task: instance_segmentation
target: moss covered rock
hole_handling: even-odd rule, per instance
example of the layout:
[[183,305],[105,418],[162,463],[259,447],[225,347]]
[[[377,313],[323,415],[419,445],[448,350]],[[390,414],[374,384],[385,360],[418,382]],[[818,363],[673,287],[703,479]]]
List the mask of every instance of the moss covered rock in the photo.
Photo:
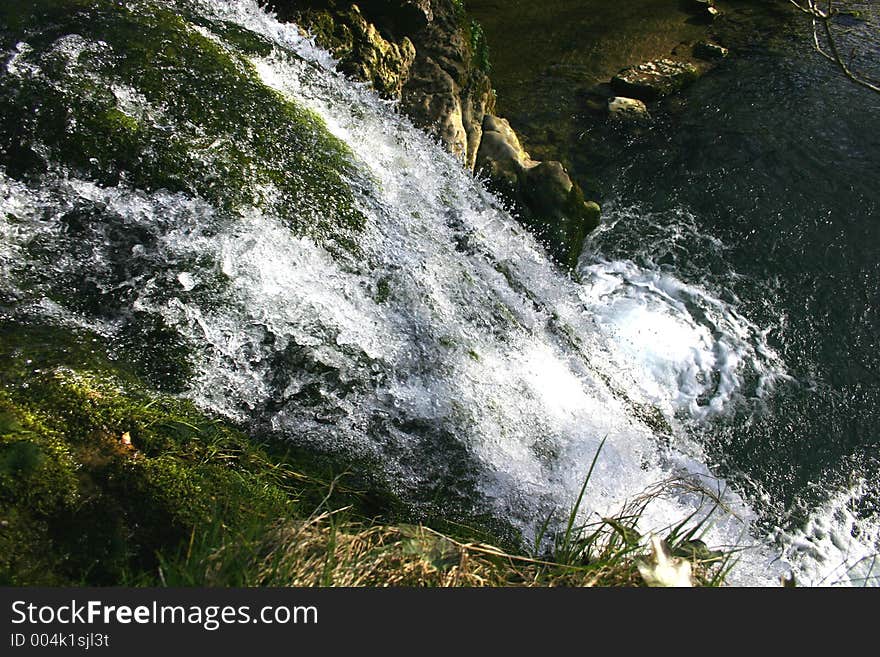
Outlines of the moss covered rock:
[[368,22],[357,5],[352,4],[331,12],[327,6],[323,10],[311,8],[295,14],[297,21],[311,32],[322,46],[330,50],[339,61],[339,70],[357,79],[366,81],[385,98],[399,98],[416,54],[415,48],[407,35],[396,41],[389,35],[387,39],[372,22]]
[[[333,473],[343,467],[321,458],[263,442],[224,421],[208,417],[187,401],[153,392],[122,366],[109,359],[95,336],[71,335],[69,331],[2,322],[0,328],[0,583],[17,585],[106,584],[155,580],[160,559],[179,554],[195,536],[201,540],[206,532],[232,533],[256,526],[269,527],[282,518],[308,517],[332,488]],[[378,506],[362,495],[346,496],[345,487],[337,487],[336,503],[353,504],[364,513],[390,510],[394,503],[391,497]]]
[[650,121],[651,117],[644,102],[636,99],[617,96],[609,98],[606,104],[609,117],[614,121],[618,122],[627,123],[633,122],[642,123]]
[[351,246],[364,219],[354,206],[347,180],[355,175],[345,145],[330,135],[320,118],[264,85],[245,55],[268,50],[268,44],[227,24],[213,24],[187,11],[185,3],[174,11],[161,2],[128,6],[110,1],[11,0],[0,7],[0,47],[12,54],[5,74],[0,77],[0,166],[17,179],[31,179],[59,166],[102,185],[129,184],[148,191],[162,189],[203,197],[228,213],[254,206],[282,217],[293,230],[323,241]]
[[523,223],[542,240],[556,261],[570,270],[576,266],[586,235],[599,225],[600,208],[595,202],[587,202],[580,187],[571,180],[561,163],[554,161],[539,162],[531,159],[506,120],[488,115],[484,119],[483,136],[477,158],[477,172],[486,178],[491,187],[514,202],[518,214]]

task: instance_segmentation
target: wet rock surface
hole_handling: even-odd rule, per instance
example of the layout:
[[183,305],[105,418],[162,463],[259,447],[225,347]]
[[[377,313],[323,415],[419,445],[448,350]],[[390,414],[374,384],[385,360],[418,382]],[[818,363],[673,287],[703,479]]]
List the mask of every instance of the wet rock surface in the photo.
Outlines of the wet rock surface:
[[596,203],[585,201],[582,190],[571,179],[561,163],[554,161],[541,162],[531,159],[507,121],[488,114],[484,120],[482,141],[477,156],[477,173],[486,177],[490,186],[513,201],[523,223],[545,241],[555,259],[565,267],[575,267],[586,235],[599,225],[600,209]]
[[719,9],[717,8],[714,0],[691,0],[691,10],[700,18],[706,21],[711,21],[718,17],[721,13]]
[[704,41],[694,45],[694,56],[706,60],[711,61],[726,58],[729,54],[729,50],[726,48],[716,43],[709,41]]
[[317,42],[330,50],[339,61],[339,70],[368,82],[384,97],[397,100],[416,125],[430,131],[468,166],[473,167],[480,139],[483,116],[494,108],[494,97],[485,67],[487,59],[478,29],[467,17],[461,4],[452,0],[372,0],[360,4],[334,0],[277,0],[272,4],[281,19],[295,22],[315,36]]
[[608,100],[607,107],[609,117],[616,121],[625,122],[649,122],[651,118],[646,105],[641,100],[619,96],[615,96]]
[[612,89],[620,95],[650,102],[666,96],[679,90],[699,77],[700,73],[699,69],[693,64],[664,58],[625,68],[612,78],[611,83]]

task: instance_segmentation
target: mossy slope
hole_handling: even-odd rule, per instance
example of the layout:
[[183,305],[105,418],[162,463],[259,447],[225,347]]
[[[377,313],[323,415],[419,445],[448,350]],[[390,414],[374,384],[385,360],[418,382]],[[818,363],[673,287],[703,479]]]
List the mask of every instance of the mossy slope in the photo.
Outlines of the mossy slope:
[[353,205],[348,179],[355,175],[345,145],[330,135],[320,118],[262,84],[246,55],[271,53],[271,47],[257,36],[224,23],[213,23],[187,11],[187,3],[152,2],[123,4],[107,1],[11,0],[0,7],[0,45],[10,55],[6,69],[0,77],[0,164],[13,177],[32,180],[51,168],[66,167],[79,176],[108,186],[124,182],[147,191],[164,189],[197,195],[230,212],[252,206],[277,214],[299,233],[352,246],[363,218]]
[[193,539],[204,540],[205,533],[234,535],[246,528],[252,533],[272,526],[280,519],[306,517],[322,503],[352,507],[361,517],[393,513],[394,499],[331,486],[338,464],[264,443],[225,422],[208,417],[187,401],[151,392],[101,350],[94,336],[73,337],[61,330],[2,323],[0,331],[0,583],[22,585],[111,584],[155,578],[160,556],[173,557]]

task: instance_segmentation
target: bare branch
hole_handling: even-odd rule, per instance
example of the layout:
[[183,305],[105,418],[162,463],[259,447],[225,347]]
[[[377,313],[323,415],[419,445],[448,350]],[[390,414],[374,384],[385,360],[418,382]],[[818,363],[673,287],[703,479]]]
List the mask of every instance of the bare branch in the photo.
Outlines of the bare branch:
[[850,65],[840,52],[832,26],[832,21],[839,11],[834,4],[835,0],[826,0],[824,9],[819,7],[819,0],[789,0],[790,4],[811,18],[814,48],[821,55],[836,65],[850,80],[859,85],[880,94],[880,82],[875,81],[864,75],[853,71]]

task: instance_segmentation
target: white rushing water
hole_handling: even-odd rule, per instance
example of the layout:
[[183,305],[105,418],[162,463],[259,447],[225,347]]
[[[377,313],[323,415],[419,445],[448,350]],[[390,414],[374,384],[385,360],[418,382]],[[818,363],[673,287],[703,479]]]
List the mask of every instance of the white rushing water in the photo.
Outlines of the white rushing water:
[[[346,143],[369,186],[356,200],[367,221],[357,256],[332,255],[310,238],[295,236],[279,218],[255,208],[243,208],[234,221],[203,200],[166,192],[145,193],[124,184],[106,189],[71,176],[48,176],[40,190],[0,176],[0,267],[4,281],[14,282],[30,241],[62,239],[63,229],[49,219],[82,202],[96,203],[130,227],[155,236],[155,242],[131,247],[130,260],[146,264],[124,287],[136,291],[131,310],[157,314],[199,348],[195,375],[187,394],[200,406],[242,421],[259,421],[297,443],[344,451],[376,463],[402,495],[419,499],[419,492],[460,476],[470,479],[492,510],[530,534],[553,509],[566,510],[576,498],[592,459],[605,441],[582,505],[584,522],[618,512],[626,502],[672,477],[686,476],[721,494],[728,511],[715,513],[702,538],[712,547],[746,546],[731,579],[735,583],[774,584],[789,567],[754,527],[755,512],[711,473],[699,447],[678,430],[682,423],[709,421],[743,398],[764,395],[786,372],[763,342],[762,332],[726,303],[668,273],[594,255],[585,258],[582,283],[561,274],[548,261],[542,249],[452,157],[369,90],[333,72],[333,60],[290,25],[281,24],[250,0],[220,3],[203,2],[204,11],[263,35],[276,46],[271,56],[251,60],[264,84],[318,113],[332,133]],[[648,505],[638,529],[661,532],[693,513],[705,500],[692,489],[672,487]],[[88,263],[59,252],[55,272],[88,272],[98,283],[116,255],[107,241],[96,240]],[[790,559],[808,579],[819,582],[841,564],[828,549],[804,566],[802,556]],[[155,113],[131,90],[113,90],[123,112]],[[60,318],[64,310],[42,300],[34,308]],[[94,329],[112,336],[113,324],[91,324]],[[760,383],[745,387],[744,371]]]
[[880,575],[880,564],[876,546],[880,543],[880,523],[875,519],[869,521],[859,517],[856,508],[869,487],[865,480],[858,480],[849,488],[835,492],[810,515],[806,526],[786,532],[779,529],[778,542],[783,545],[784,558],[791,563],[803,582],[824,586],[847,584],[858,586],[877,586]]

